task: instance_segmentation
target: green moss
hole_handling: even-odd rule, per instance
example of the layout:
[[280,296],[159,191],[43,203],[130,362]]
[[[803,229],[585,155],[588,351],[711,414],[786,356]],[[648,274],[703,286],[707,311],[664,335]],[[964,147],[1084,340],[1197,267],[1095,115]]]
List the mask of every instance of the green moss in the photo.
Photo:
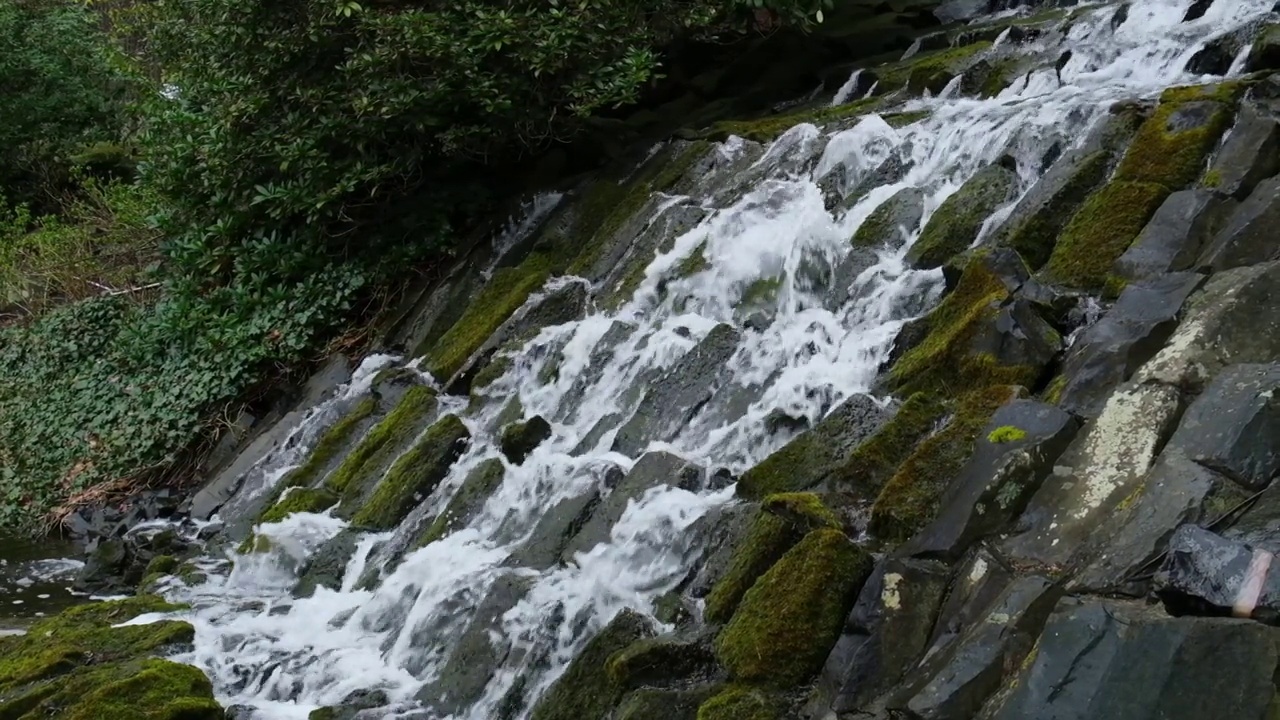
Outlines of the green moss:
[[702,643],[678,640],[670,636],[643,638],[612,655],[605,664],[606,671],[613,684],[627,688],[667,684],[710,671],[715,667],[715,659],[709,648]]
[[744,288],[737,307],[744,307],[773,304],[776,300],[783,281],[783,277],[765,277],[753,281]]
[[396,453],[419,432],[426,419],[435,411],[437,404],[435,391],[425,386],[416,386],[409,389],[394,409],[382,420],[378,422],[326,480],[325,486],[336,493],[343,495],[344,503],[350,497],[357,498],[382,467],[389,463]]
[[610,720],[695,720],[698,708],[716,692],[717,686],[697,686],[687,689],[642,688],[629,693],[620,704]]
[[988,441],[992,443],[998,443],[1015,442],[1024,439],[1027,435],[1026,431],[1015,426],[1009,426],[1008,425],[998,427],[989,433],[987,437]]
[[823,527],[840,528],[840,522],[836,516],[814,492],[789,492],[767,496],[762,503],[762,510],[782,518],[805,532]]
[[922,442],[886,484],[873,504],[869,528],[876,535],[889,541],[902,541],[921,529],[936,516],[941,495],[971,454],[979,434],[997,409],[1017,396],[1016,388],[1007,386],[994,386],[967,394],[958,399],[953,415],[943,428]]
[[472,378],[470,389],[474,393],[488,386],[505,374],[513,366],[513,360],[511,356],[506,354],[497,354]]
[[517,310],[523,305],[531,294],[543,287],[552,272],[552,260],[544,254],[534,253],[518,266],[498,269],[462,315],[426,354],[426,368],[437,380],[446,381],[454,376],[489,337]]
[[643,638],[652,636],[653,632],[648,620],[629,610],[623,610],[595,637],[583,649],[573,660],[564,673],[544,695],[531,712],[531,720],[580,720],[606,717],[618,703],[626,691],[611,679],[605,668],[610,657]]
[[337,710],[331,707],[324,707],[313,711],[308,716],[308,720],[337,720],[338,718]]
[[160,555],[153,558],[148,564],[144,572],[144,576],[159,574],[170,574],[175,571],[179,565],[178,559],[172,556],[166,555]]
[[989,166],[976,174],[938,207],[907,254],[907,260],[917,267],[928,269],[940,267],[955,255],[965,250],[973,243],[987,218],[1002,204],[1007,201],[1014,188],[1015,176],[1011,171],[999,166]]
[[855,247],[875,248],[890,243],[891,239],[898,237],[898,228],[895,223],[903,210],[905,202],[900,194],[895,194],[875,208],[859,226],[852,237],[851,244]]
[[844,621],[872,567],[872,558],[836,529],[820,529],[810,533],[786,554],[751,587],[731,620],[715,640],[715,651],[722,664],[736,680],[780,687],[791,687],[805,682],[819,671],[840,634]]
[[1041,396],[1045,402],[1056,405],[1060,402],[1062,394],[1066,387],[1068,380],[1065,375],[1056,375],[1050,382]]
[[1010,58],[994,63],[980,87],[979,94],[981,98],[992,98],[997,96],[1012,83],[1018,64],[1018,59]]
[[[1179,88],[1166,92],[1152,116],[1143,123],[1116,171],[1115,180],[1160,184],[1172,192],[1189,186],[1201,175],[1207,158],[1230,125],[1234,115],[1233,106],[1219,101],[1222,89]],[[1180,131],[1170,130],[1170,121],[1198,106],[1208,112],[1199,125]]]
[[857,497],[874,497],[901,464],[946,414],[946,407],[940,400],[926,393],[915,393],[908,398],[891,418],[876,433],[856,447],[847,460],[837,472],[836,477],[843,490],[854,493]]
[[475,468],[464,481],[441,514],[436,518],[419,539],[416,546],[421,547],[445,536],[466,524],[482,509],[489,496],[501,486],[505,473],[505,467],[501,461],[495,458],[485,461]]
[[940,50],[915,56],[905,61],[888,65],[881,70],[878,91],[889,92],[905,87],[913,94],[921,94],[926,91],[936,95],[968,65],[975,56],[989,49],[993,44],[989,41],[981,41],[968,45]]
[[929,117],[930,112],[925,110],[915,111],[883,114],[882,118],[887,124],[894,128],[899,128],[907,126]]
[[1002,281],[983,261],[970,261],[953,291],[925,318],[926,334],[923,341],[904,354],[890,370],[889,383],[894,390],[907,395],[923,391],[939,397],[954,396],[966,388],[983,387],[994,384],[1031,385],[1039,374],[1035,367],[1003,365],[990,355],[973,350],[973,342],[994,320],[1001,302],[1008,298],[1009,292]]
[[368,501],[353,517],[352,522],[355,526],[378,529],[392,529],[413,509],[417,497],[425,497],[443,480],[452,464],[462,452],[465,441],[469,439],[471,433],[456,415],[447,415],[432,426],[415,445],[393,464]]
[[237,547],[236,553],[241,555],[256,554],[269,554],[274,546],[269,537],[252,532]]
[[512,423],[503,428],[499,441],[500,448],[504,456],[512,463],[518,465],[539,445],[552,435],[552,429],[549,423],[539,415],[527,420]]
[[1103,299],[1108,300],[1115,300],[1120,296],[1131,280],[1113,273],[1108,273],[1101,292]]
[[223,714],[222,709],[213,698],[211,683],[198,668],[162,660],[152,659],[143,661],[137,666],[135,671],[94,688],[88,694],[76,698],[75,704],[63,714],[69,720],[139,720],[146,718],[169,720],[220,720]]
[[698,710],[697,720],[778,720],[781,716],[777,701],[763,691],[743,686],[732,686],[706,701]]
[[1201,183],[1204,188],[1215,189],[1221,187],[1223,180],[1220,170],[1214,169],[1207,172],[1202,179]]
[[1160,98],[1161,104],[1174,104],[1192,101],[1209,101],[1221,103],[1225,105],[1236,105],[1253,82],[1248,79],[1240,79],[1211,84],[1170,87],[1163,91]]
[[1081,159],[1071,177],[1056,194],[1042,206],[1022,220],[1007,234],[1004,244],[1018,252],[1031,270],[1039,270],[1049,259],[1057,242],[1059,235],[1090,194],[1106,181],[1111,155],[1105,151],[1098,151]]
[[1113,181],[1088,199],[1063,231],[1043,272],[1053,281],[1084,289],[1101,290],[1114,263],[1128,248],[1170,193],[1168,186],[1146,182]]
[[686,278],[704,271],[711,266],[705,255],[706,242],[703,242],[687,257],[682,260],[676,267],[676,275],[681,278]]
[[730,619],[744,596],[754,583],[803,537],[803,531],[784,518],[761,510],[755,518],[747,535],[735,550],[731,564],[724,574],[711,590],[706,599],[704,617],[709,623],[723,623]]
[[308,452],[306,459],[302,464],[290,472],[282,485],[288,487],[315,485],[321,472],[334,460],[352,438],[360,423],[373,414],[377,407],[377,399],[367,396],[354,406],[348,413],[325,432]]
[[706,138],[715,141],[722,141],[733,135],[749,140],[765,143],[769,142],[793,127],[805,123],[821,126],[867,114],[883,101],[879,98],[867,98],[834,107],[822,107],[746,121],[724,121],[716,123],[705,133]]
[[280,500],[262,513],[258,521],[262,523],[269,523],[280,522],[292,514],[301,512],[312,513],[320,513],[336,504],[338,498],[336,494],[325,488],[295,488],[289,492]]

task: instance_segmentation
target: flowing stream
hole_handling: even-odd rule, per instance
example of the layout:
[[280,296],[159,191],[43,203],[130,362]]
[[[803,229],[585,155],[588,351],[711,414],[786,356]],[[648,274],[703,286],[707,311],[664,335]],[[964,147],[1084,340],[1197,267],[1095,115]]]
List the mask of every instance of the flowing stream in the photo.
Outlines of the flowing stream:
[[[1207,81],[1182,70],[1203,43],[1267,15],[1274,0],[1217,0],[1199,20],[1181,21],[1192,0],[1138,0],[1121,19],[1114,4],[1081,9],[1067,33],[1050,32],[1021,46],[1018,53],[1048,59],[991,100],[956,97],[954,86],[902,108],[928,114],[897,129],[873,114],[847,130],[826,134],[808,123],[791,129],[761,152],[735,137],[717,147],[718,161],[687,196],[667,198],[659,212],[704,207],[705,217],[652,261],[634,294],[616,311],[541,330],[503,377],[485,390],[490,400],[468,410],[466,398],[444,398],[445,410],[460,413],[473,440],[444,483],[394,532],[363,537],[339,591],[323,589],[300,601],[290,594],[301,561],[346,524],[328,515],[299,514],[258,531],[276,541],[272,554],[204,558],[208,580],[191,588],[173,581],[166,594],[194,606],[186,615],[197,629],[194,651],[181,658],[207,671],[222,702],[252,706],[265,720],[304,718],[318,706],[336,704],[353,691],[379,689],[418,717],[503,718],[503,699],[518,690],[528,702],[513,716],[522,718],[582,646],[623,607],[652,613],[655,601],[682,579],[697,556],[697,519],[733,501],[733,490],[705,482],[689,489],[658,485],[630,504],[606,541],[576,555],[574,563],[541,570],[504,564],[550,508],[602,483],[609,467],[631,468],[640,458],[609,451],[616,429],[592,433],[607,418],[633,412],[642,388],[724,322],[736,328],[739,341],[711,398],[667,443],[650,444],[713,470],[744,471],[782,445],[790,435],[771,431],[771,412],[815,422],[846,397],[869,390],[900,326],[931,308],[942,288],[941,271],[911,271],[903,257],[922,227],[907,228],[902,249],[880,251],[874,264],[853,277],[849,292],[831,286],[832,272],[850,251],[849,238],[875,207],[904,187],[918,188],[926,195],[924,219],[976,172],[1006,154],[1015,158],[1022,193],[1036,181],[1053,146],[1071,148],[1120,100],[1154,96],[1170,85]],[[392,562],[424,517],[440,511],[472,468],[499,455],[494,429],[509,397],[518,396],[527,416],[542,415],[553,424],[553,435],[518,466],[508,464],[502,483],[469,526]],[[484,599],[515,580],[523,590],[488,635],[499,664],[477,701],[464,707],[411,709],[420,690],[439,678]],[[240,492],[259,495],[303,456],[305,446],[343,402],[365,391],[374,369],[407,360],[382,357],[369,359],[339,398],[307,415],[292,449],[267,458]],[[849,210],[828,211],[823,192],[837,176],[851,188],[893,157],[908,169],[896,182],[872,186]],[[356,589],[368,569],[383,569],[372,589]],[[1052,63],[1068,47],[1074,52],[1058,78]],[[1012,202],[986,223],[990,231],[1012,208]],[[224,507],[224,515],[244,506],[242,497]]]

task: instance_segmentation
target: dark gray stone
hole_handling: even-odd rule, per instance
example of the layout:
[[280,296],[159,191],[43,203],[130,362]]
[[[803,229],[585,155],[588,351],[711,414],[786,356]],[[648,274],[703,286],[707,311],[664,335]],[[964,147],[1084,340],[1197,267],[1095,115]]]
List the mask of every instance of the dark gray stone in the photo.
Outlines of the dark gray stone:
[[1215,272],[1243,266],[1249,266],[1280,258],[1280,243],[1275,242],[1274,231],[1280,221],[1280,177],[1273,177],[1262,181],[1232,214],[1225,228],[1218,233],[1203,251],[1197,263],[1197,267]]
[[1013,571],[995,553],[980,545],[965,561],[957,566],[957,572],[938,614],[925,657],[930,659],[951,646],[960,636],[977,622],[986,610],[1007,587],[1014,577]]
[[1240,512],[1237,520],[1228,528],[1221,531],[1224,536],[1233,540],[1274,553],[1280,553],[1280,483],[1273,482]]
[[1252,103],[1244,103],[1237,114],[1236,120],[1222,147],[1216,154],[1207,175],[1215,180],[1214,189],[1226,195],[1242,200],[1249,196],[1263,180],[1280,173],[1280,126],[1272,114]]
[[557,564],[565,548],[586,524],[601,501],[601,492],[595,488],[584,493],[561,501],[543,514],[527,541],[505,561],[506,565],[545,570]]
[[445,715],[457,715],[471,706],[482,696],[487,685],[506,655],[507,648],[494,646],[493,635],[501,635],[502,617],[520,601],[532,586],[532,578],[506,574],[496,580],[459,637],[437,678],[423,687],[417,694],[417,699],[427,707]]
[[928,659],[912,672],[913,681],[894,695],[887,706],[892,710],[907,711],[924,720],[960,720],[973,717],[985,702],[999,687],[1007,668],[1017,666],[1031,649],[1060,594],[1060,589],[1048,580],[1037,575],[1014,580],[982,617],[949,648]]
[[1172,441],[1193,460],[1226,476],[1248,489],[1257,490],[1266,486],[1280,471],[1280,362],[1263,365],[1235,365],[1227,367],[1205,389],[1203,393],[1189,409]]
[[1003,706],[989,716],[997,720],[1201,720],[1205,718],[1246,718],[1260,720],[1271,717],[1277,697],[1273,680],[1278,660],[1278,631],[1255,623],[1224,618],[1172,618],[1155,609],[1132,603],[1064,598],[1044,629],[1034,661],[1020,671]]
[[581,404],[584,395],[600,378],[617,348],[635,332],[636,324],[615,320],[591,350],[586,367],[565,394],[554,420],[558,422],[566,422],[572,420]]
[[513,464],[520,465],[535,448],[552,435],[552,427],[542,416],[535,416],[529,419],[509,425],[503,430],[500,440],[500,445],[503,455]]
[[302,411],[294,411],[286,414],[255,438],[220,472],[193,496],[189,512],[192,518],[206,521],[234,496],[256,465],[271,452],[281,446],[304,416]]
[[980,435],[973,452],[955,480],[947,487],[941,499],[939,516],[904,545],[904,551],[918,555],[954,559],[965,553],[972,544],[983,537],[1000,531],[1019,515],[1075,435],[1078,427],[1074,417],[1059,408],[1032,400],[1015,400],[998,409]]
[[1280,624],[1280,572],[1272,565],[1273,557],[1270,552],[1228,539],[1195,525],[1187,524],[1178,528],[1170,540],[1167,554],[1154,580],[1155,592],[1175,614],[1233,614],[1238,617],[1253,618],[1271,624]]
[[1205,276],[1195,273],[1172,273],[1131,284],[1126,287],[1113,307],[1097,322],[1085,330],[1076,338],[1063,363],[1062,374],[1067,379],[1058,401],[1061,407],[1078,415],[1091,418],[1098,415],[1111,392],[1158,352],[1175,330],[1184,302],[1204,282]]
[[1222,229],[1230,212],[1235,209],[1235,203],[1226,200],[1213,191],[1205,189],[1192,189],[1175,192],[1167,198],[1134,242],[1116,262],[1114,269],[1116,275],[1130,281],[1152,278],[1166,273],[1187,270],[1194,265],[1206,241]]
[[467,476],[454,494],[446,508],[432,520],[418,542],[423,545],[441,538],[467,525],[482,511],[487,500],[501,485],[505,476],[505,467],[500,459],[492,458],[477,465]]
[[643,455],[635,464],[618,486],[612,489],[568,543],[561,555],[562,562],[571,563],[577,553],[589,551],[598,544],[608,540],[613,527],[623,515],[632,500],[637,499],[650,489],[664,484],[677,487],[703,475],[703,468],[668,452],[651,452]]
[[84,566],[79,571],[72,585],[77,591],[110,594],[132,591],[132,587],[141,577],[134,578],[132,584],[127,576],[130,565],[130,559],[125,540],[117,538],[102,540],[86,557]]
[[909,235],[918,225],[923,215],[925,195],[919,188],[909,187],[900,190],[875,208],[859,227],[852,238],[852,244],[856,247],[886,247],[893,250],[901,248]]
[[695,521],[695,525],[705,526],[706,530],[699,530],[708,538],[702,545],[702,556],[696,563],[697,570],[686,591],[689,596],[696,599],[706,597],[714,586],[725,574],[732,564],[738,547],[750,532],[753,520],[759,510],[759,505],[754,503],[740,503],[725,507],[717,508]]
[[671,441],[712,396],[721,379],[726,363],[736,350],[741,335],[732,325],[719,324],[691,350],[667,371],[650,383],[633,416],[618,431],[612,445],[612,450],[635,458],[653,441]]
[[319,586],[334,590],[341,588],[347,565],[355,552],[360,538],[360,531],[350,528],[343,530],[319,547],[306,562],[301,571],[292,593],[295,598],[311,597]]
[[672,205],[669,197],[654,194],[644,207],[627,221],[621,224],[616,232],[608,237],[596,236],[591,242],[603,243],[604,249],[597,254],[590,268],[583,275],[599,287],[607,290],[598,300],[604,307],[617,307],[631,298],[620,295],[624,279],[637,270],[648,265],[659,252],[669,252],[677,238],[694,228],[708,213],[707,209],[696,203],[684,202]]
[[704,685],[686,689],[644,688],[629,693],[620,703],[609,720],[696,720],[699,707],[719,691],[720,687],[712,685]]
[[1262,31],[1254,39],[1246,68],[1250,72],[1280,69],[1280,26],[1272,25],[1263,26]]
[[1256,27],[1246,26],[1207,41],[1204,46],[1191,57],[1186,66],[1188,72],[1199,75],[1227,75],[1235,59],[1244,48],[1252,42]]
[[590,641],[568,666],[563,675],[551,686],[534,707],[530,720],[546,720],[569,717],[564,708],[575,708],[583,719],[605,717],[621,698],[624,691],[609,680],[605,662],[617,652],[627,647],[638,640],[656,635],[650,620],[628,609],[622,611]]

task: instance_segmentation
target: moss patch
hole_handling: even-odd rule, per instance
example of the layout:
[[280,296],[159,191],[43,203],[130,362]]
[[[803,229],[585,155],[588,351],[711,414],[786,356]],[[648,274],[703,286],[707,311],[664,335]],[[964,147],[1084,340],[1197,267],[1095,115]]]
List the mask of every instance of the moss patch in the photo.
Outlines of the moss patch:
[[415,445],[393,464],[370,498],[351,520],[353,524],[360,527],[380,529],[392,529],[405,517],[419,499],[429,494],[443,480],[452,464],[463,451],[465,442],[471,434],[456,415],[448,415],[434,424]]
[[472,394],[488,386],[498,379],[512,367],[514,361],[510,355],[503,353],[494,356],[473,378],[470,387]]
[[1234,102],[1235,89],[1216,87],[1206,88],[1180,88],[1167,91],[1152,116],[1142,125],[1116,171],[1116,180],[1158,184],[1172,191],[1190,186],[1201,174],[1209,155],[1232,122],[1234,109],[1222,99]]
[[741,686],[732,686],[706,701],[698,710],[697,720],[777,720],[781,717],[778,703],[764,691]]
[[279,522],[291,515],[298,512],[319,513],[331,507],[337,502],[338,498],[336,494],[325,488],[296,488],[287,494],[280,500],[264,512],[259,518],[259,523],[270,523]]
[[643,638],[611,656],[606,663],[606,671],[614,684],[628,688],[669,684],[711,670],[715,665],[715,659],[709,647],[699,642],[677,640],[669,636],[652,638]]
[[505,467],[501,461],[495,458],[484,461],[471,472],[459,488],[443,512],[436,518],[419,539],[416,546],[421,547],[445,536],[463,526],[479,513],[490,495],[501,486],[505,472]]
[[751,587],[732,619],[716,639],[716,656],[736,680],[780,687],[789,687],[805,682],[818,672],[839,635],[844,621],[872,567],[871,557],[836,529],[821,529],[809,533]]
[[989,433],[987,437],[989,442],[998,444],[1000,443],[1015,442],[1024,439],[1027,434],[1025,430],[1014,426],[1000,426]]
[[498,269],[463,314],[426,355],[426,369],[443,383],[453,377],[467,361],[502,324],[523,305],[531,294],[543,287],[552,272],[552,261],[546,254],[534,253],[518,266]]
[[1016,176],[1011,170],[998,166],[989,166],[976,174],[956,192],[946,199],[930,218],[917,241],[908,251],[907,260],[917,267],[927,269],[940,267],[952,257],[968,248],[976,238],[986,220],[998,207],[1009,199],[1016,185]]
[[1038,374],[1038,368],[1003,364],[989,354],[974,351],[973,343],[983,331],[989,330],[998,312],[1000,303],[1009,297],[1009,292],[1000,278],[985,263],[975,259],[967,264],[955,288],[925,319],[925,336],[923,341],[904,354],[890,370],[889,383],[894,390],[906,394],[924,391],[939,397],[954,396],[966,388],[983,387],[994,384],[1032,385]]
[[704,135],[709,140],[722,141],[733,135],[749,140],[765,143],[772,141],[791,128],[804,123],[810,123],[820,127],[824,125],[871,113],[883,100],[879,98],[866,98],[839,106],[813,108],[802,111],[745,121],[722,121],[714,124]]
[[1088,199],[1063,231],[1043,272],[1053,281],[1084,289],[1101,290],[1115,261],[1125,252],[1170,193],[1168,186],[1145,182],[1113,181]]
[[316,484],[319,475],[338,455],[346,446],[360,423],[372,415],[378,406],[374,397],[366,397],[359,402],[342,418],[327,430],[315,443],[308,453],[305,462],[290,472],[284,482],[288,486],[310,486]]
[[1107,176],[1111,155],[1105,151],[1098,151],[1080,160],[1074,172],[1061,189],[1039,208],[1020,221],[1006,236],[1004,244],[1018,252],[1031,270],[1038,270],[1049,260],[1061,232],[1089,195],[1104,183]]
[[890,420],[873,435],[857,447],[836,474],[842,490],[848,491],[859,497],[874,497],[901,464],[947,413],[945,404],[933,396],[923,393],[915,393],[906,400]]
[[396,453],[420,431],[426,420],[436,410],[437,402],[435,391],[423,386],[415,386],[407,391],[397,406],[367,434],[327,479],[324,486],[343,496],[344,503],[358,498],[380,470],[390,463]]
[[552,429],[549,423],[539,415],[528,420],[510,424],[503,429],[500,439],[500,448],[503,454],[508,460],[517,465],[521,464],[536,447],[552,435]]
[[989,49],[993,44],[989,41],[981,41],[967,45],[921,54],[907,60],[887,66],[881,70],[878,92],[890,92],[904,87],[913,94],[922,94],[925,90],[936,95],[970,63],[975,56]]
[[905,461],[881,491],[872,508],[870,530],[881,538],[892,541],[903,541],[930,522],[937,514],[939,500],[943,491],[968,459],[983,428],[997,409],[1017,396],[1016,388],[1008,386],[994,386],[964,395],[958,400],[952,417],[942,429],[922,442]]
[[629,610],[624,610],[588,643],[533,709],[530,720],[580,720],[606,717],[623,696],[625,690],[611,679],[605,668],[609,658],[641,639],[654,635],[649,620]]

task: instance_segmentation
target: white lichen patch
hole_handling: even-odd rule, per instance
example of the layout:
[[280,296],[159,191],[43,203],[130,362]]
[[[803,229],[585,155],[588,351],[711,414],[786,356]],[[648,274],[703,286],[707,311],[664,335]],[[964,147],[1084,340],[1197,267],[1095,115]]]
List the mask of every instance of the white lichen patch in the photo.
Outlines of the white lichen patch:
[[903,575],[896,573],[887,573],[884,579],[884,588],[882,592],[882,601],[885,608],[891,610],[897,610],[901,609],[901,599],[898,587],[903,579]]
[[975,585],[984,578],[989,568],[987,563],[984,559],[979,557],[974,561],[973,566],[967,578],[970,585]]
[[1174,389],[1159,384],[1125,388],[1113,394],[1086,437],[1082,455],[1084,460],[1077,468],[1077,476],[1081,484],[1080,495],[1070,514],[1077,520],[1088,518],[1119,490],[1141,476],[1150,468],[1178,408],[1178,396]]

